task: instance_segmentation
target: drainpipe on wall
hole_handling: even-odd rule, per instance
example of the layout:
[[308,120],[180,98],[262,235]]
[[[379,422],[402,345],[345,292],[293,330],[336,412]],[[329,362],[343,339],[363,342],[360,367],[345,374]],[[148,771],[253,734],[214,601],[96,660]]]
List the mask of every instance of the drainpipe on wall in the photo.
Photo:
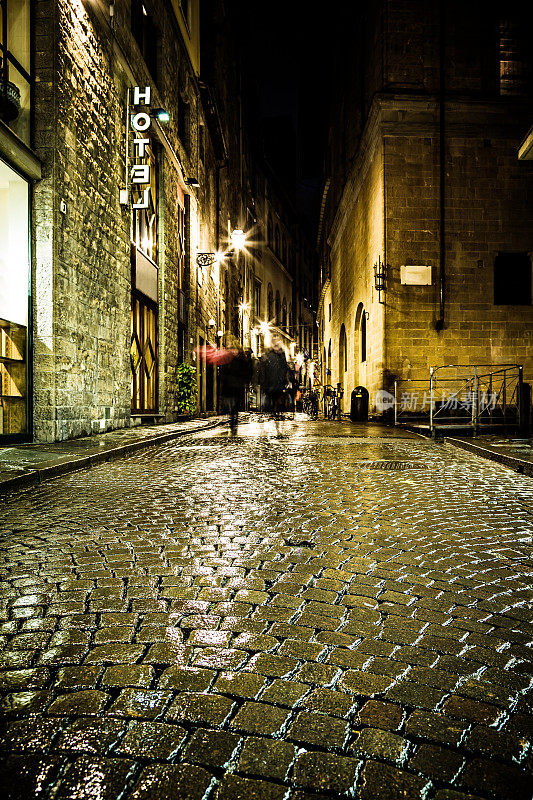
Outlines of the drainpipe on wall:
[[446,279],[446,227],[445,210],[446,188],[445,183],[446,175],[445,146],[446,142],[445,127],[445,23],[445,0],[440,0],[439,7],[439,141],[439,241],[440,248],[439,257],[439,317],[435,322],[435,329],[440,332],[445,326],[445,301]]

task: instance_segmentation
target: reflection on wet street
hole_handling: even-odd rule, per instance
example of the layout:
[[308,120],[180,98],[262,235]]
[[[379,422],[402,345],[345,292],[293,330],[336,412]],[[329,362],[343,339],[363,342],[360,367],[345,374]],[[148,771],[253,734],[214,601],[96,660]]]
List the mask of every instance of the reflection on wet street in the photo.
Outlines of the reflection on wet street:
[[225,427],[206,431],[10,495],[0,507],[2,557],[0,687],[2,691],[1,780],[7,798],[261,800],[309,800],[324,797],[445,800],[531,797],[531,735],[532,632],[530,608],[533,482],[498,465],[394,429],[297,418],[278,423],[253,417],[233,437]]

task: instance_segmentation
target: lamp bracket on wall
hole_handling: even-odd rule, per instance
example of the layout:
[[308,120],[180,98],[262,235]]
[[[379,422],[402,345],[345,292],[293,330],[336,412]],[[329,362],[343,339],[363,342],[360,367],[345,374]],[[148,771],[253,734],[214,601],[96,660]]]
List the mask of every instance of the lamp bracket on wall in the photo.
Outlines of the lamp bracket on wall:
[[374,265],[374,286],[378,294],[378,300],[380,304],[382,302],[381,297],[381,292],[385,292],[386,288],[386,282],[388,265],[381,261],[381,256],[378,256],[378,261]]
[[196,257],[196,261],[198,266],[203,267],[208,267],[213,265],[217,259],[216,254],[212,252],[199,252]]

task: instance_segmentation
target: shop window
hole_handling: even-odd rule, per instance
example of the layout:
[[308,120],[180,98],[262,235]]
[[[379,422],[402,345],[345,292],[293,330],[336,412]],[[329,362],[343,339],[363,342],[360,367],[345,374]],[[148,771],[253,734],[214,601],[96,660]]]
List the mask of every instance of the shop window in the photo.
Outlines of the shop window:
[[132,303],[130,357],[131,371],[132,412],[140,414],[156,412],[158,407],[158,285],[159,281],[157,264],[158,252],[158,210],[157,157],[155,144],[146,131],[143,137],[148,140],[142,159],[136,158],[136,163],[149,165],[149,184],[131,182],[132,204],[139,207],[132,208],[131,227],[132,253]]
[[279,291],[276,292],[275,305],[275,319],[276,325],[279,325],[281,321],[281,300]]
[[145,413],[155,412],[158,407],[158,306],[138,291],[134,290],[132,299],[130,357],[131,369],[131,376],[132,412]]
[[27,386],[29,338],[28,321],[30,261],[29,254],[29,184],[8,166],[0,160],[0,239],[2,243],[0,250],[0,437],[23,437],[29,432],[28,417],[29,412]]
[[499,252],[495,259],[494,266],[494,305],[532,305],[532,268],[530,256],[525,252]]
[[31,146],[31,72],[30,7],[30,0],[0,0],[0,119],[10,127],[12,131],[28,145]]

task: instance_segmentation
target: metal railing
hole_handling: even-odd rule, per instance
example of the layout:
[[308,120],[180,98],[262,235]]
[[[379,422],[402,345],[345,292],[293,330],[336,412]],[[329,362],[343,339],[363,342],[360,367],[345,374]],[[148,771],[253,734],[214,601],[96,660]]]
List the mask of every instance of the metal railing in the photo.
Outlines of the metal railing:
[[395,423],[427,425],[432,435],[437,428],[471,427],[475,433],[481,428],[488,429],[499,427],[518,427],[521,419],[520,403],[522,395],[523,369],[521,365],[513,364],[491,365],[449,365],[429,368],[429,380],[395,381]]

